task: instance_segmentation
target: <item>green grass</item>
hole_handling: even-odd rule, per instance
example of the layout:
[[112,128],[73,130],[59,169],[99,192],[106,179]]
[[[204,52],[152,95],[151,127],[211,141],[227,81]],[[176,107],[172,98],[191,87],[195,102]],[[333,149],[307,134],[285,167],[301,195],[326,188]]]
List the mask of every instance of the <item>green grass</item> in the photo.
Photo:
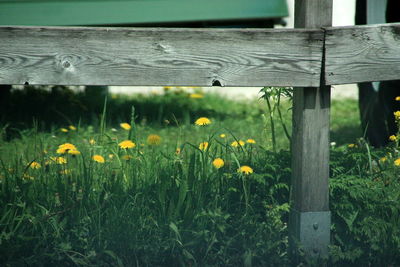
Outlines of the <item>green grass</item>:
[[[38,98],[51,103],[32,112],[23,103],[23,99],[15,98],[23,109],[16,115],[4,115],[0,146],[0,261],[11,266],[30,265],[90,265],[101,266],[118,265],[151,266],[252,266],[290,265],[287,253],[290,179],[291,175],[289,143],[278,116],[274,112],[275,146],[272,140],[271,119],[265,100],[249,101],[232,101],[211,94],[199,99],[190,98],[188,93],[171,90],[162,96],[109,97],[105,113],[101,106],[77,116],[67,100],[61,100],[66,94],[74,107],[87,107],[100,104],[87,102],[84,94],[75,94],[63,89],[56,100],[66,106],[59,107],[49,101],[54,94],[29,90],[18,92],[19,96],[29,93],[32,101]],[[395,145],[384,150],[372,150],[359,138],[357,103],[351,99],[332,103],[332,140],[337,143],[331,154],[331,187],[332,235],[331,264],[386,265],[400,263],[398,252],[400,245],[399,171],[392,163],[398,156]],[[291,105],[287,100],[279,104],[283,124],[291,130]],[[63,143],[72,143],[80,151],[80,155],[58,154],[57,150]],[[205,126],[196,126],[193,121],[205,115],[213,123]],[[147,138],[151,133],[161,136],[161,144],[149,145]],[[137,146],[130,149],[121,149],[118,144],[130,138]],[[247,143],[242,147],[232,147],[232,141],[255,139],[255,144]],[[250,166],[254,172],[248,175],[237,171],[242,166]],[[215,158],[224,159],[224,166],[218,169],[212,163]],[[128,132],[118,125],[123,122],[129,122],[133,127]],[[58,119],[48,112],[49,108],[60,110]],[[96,162],[92,158],[95,154],[105,158],[105,163]],[[62,156],[68,161],[59,165],[54,158]],[[198,149],[201,142],[209,142],[207,150]],[[76,130],[60,131],[61,126],[68,129],[69,125],[77,126]],[[25,116],[36,112],[36,120]],[[348,143],[358,144],[353,148],[347,148]],[[132,104],[136,108],[133,117],[131,113]],[[37,162],[41,168],[32,168]],[[379,160],[386,155],[387,161]]]
[[331,135],[330,137],[332,142],[336,142],[338,145],[342,145],[355,142],[357,138],[363,137],[363,135],[360,124],[360,119],[358,105],[358,101],[354,99],[346,99],[344,100],[335,100],[332,102],[331,117]]

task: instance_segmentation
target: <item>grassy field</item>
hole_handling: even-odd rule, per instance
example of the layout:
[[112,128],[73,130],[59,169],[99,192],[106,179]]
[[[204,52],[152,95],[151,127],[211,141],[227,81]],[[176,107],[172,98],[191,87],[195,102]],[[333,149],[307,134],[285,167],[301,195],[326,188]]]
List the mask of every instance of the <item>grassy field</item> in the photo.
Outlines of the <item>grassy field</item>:
[[[106,103],[98,98],[60,88],[45,91],[29,88],[13,93],[2,115],[2,128],[0,146],[0,261],[7,266],[43,265],[144,266],[289,266],[287,229],[291,173],[290,162],[291,102],[279,95],[290,93],[283,89],[266,89],[264,98],[252,101],[234,101],[202,93],[200,89],[166,88],[163,95],[129,97],[118,95],[108,96]],[[399,170],[395,161],[398,157],[398,142],[385,149],[374,150],[361,138],[356,100],[343,100],[332,104],[332,125],[331,176],[330,187],[332,219],[332,245],[329,263],[333,265],[387,265],[400,263],[400,196]]]

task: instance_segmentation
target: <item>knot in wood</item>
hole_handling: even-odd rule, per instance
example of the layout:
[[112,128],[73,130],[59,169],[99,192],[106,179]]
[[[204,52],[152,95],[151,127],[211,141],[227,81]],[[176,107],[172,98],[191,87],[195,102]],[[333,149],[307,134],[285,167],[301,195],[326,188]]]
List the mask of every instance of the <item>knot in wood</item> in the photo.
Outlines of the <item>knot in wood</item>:
[[217,79],[213,79],[212,82],[212,86],[217,86],[222,87],[223,86],[221,82]]

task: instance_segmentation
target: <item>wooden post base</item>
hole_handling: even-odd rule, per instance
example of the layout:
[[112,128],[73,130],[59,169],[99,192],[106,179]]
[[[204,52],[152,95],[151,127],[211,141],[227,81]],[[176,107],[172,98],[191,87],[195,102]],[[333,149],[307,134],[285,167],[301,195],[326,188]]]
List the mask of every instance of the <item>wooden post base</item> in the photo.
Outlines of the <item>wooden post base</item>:
[[[292,208],[290,216],[290,248],[291,254],[295,257],[299,256],[299,254],[304,254],[307,258],[318,259],[326,259],[329,253],[328,248],[330,241],[331,213],[330,211],[313,212],[300,212]],[[304,253],[298,253],[299,250]]]

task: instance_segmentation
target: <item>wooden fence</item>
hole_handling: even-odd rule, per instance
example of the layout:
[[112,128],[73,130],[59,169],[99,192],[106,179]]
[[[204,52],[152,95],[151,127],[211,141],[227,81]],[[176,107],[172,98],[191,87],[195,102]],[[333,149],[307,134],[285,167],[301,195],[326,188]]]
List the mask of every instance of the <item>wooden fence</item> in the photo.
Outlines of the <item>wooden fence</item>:
[[218,84],[222,86],[275,86],[318,87],[323,74],[326,85],[354,83],[358,82],[399,79],[400,69],[400,24],[389,24],[385,25],[342,27],[311,29],[213,29],[145,28],[53,27],[0,27],[0,84],[22,84],[40,85],[49,84],[72,85],[157,85],[186,86],[212,86]]
[[186,86],[294,86],[292,161],[292,209],[290,219],[290,234],[292,242],[299,241],[308,254],[315,257],[326,255],[330,238],[330,218],[328,192],[329,164],[329,141],[330,85],[362,82],[400,79],[400,24],[390,24],[369,26],[331,27],[332,0],[297,0],[295,10],[295,25],[298,29],[212,29],[76,27],[0,27],[0,84],[20,84],[43,85],[48,84],[71,85],[161,85]]

